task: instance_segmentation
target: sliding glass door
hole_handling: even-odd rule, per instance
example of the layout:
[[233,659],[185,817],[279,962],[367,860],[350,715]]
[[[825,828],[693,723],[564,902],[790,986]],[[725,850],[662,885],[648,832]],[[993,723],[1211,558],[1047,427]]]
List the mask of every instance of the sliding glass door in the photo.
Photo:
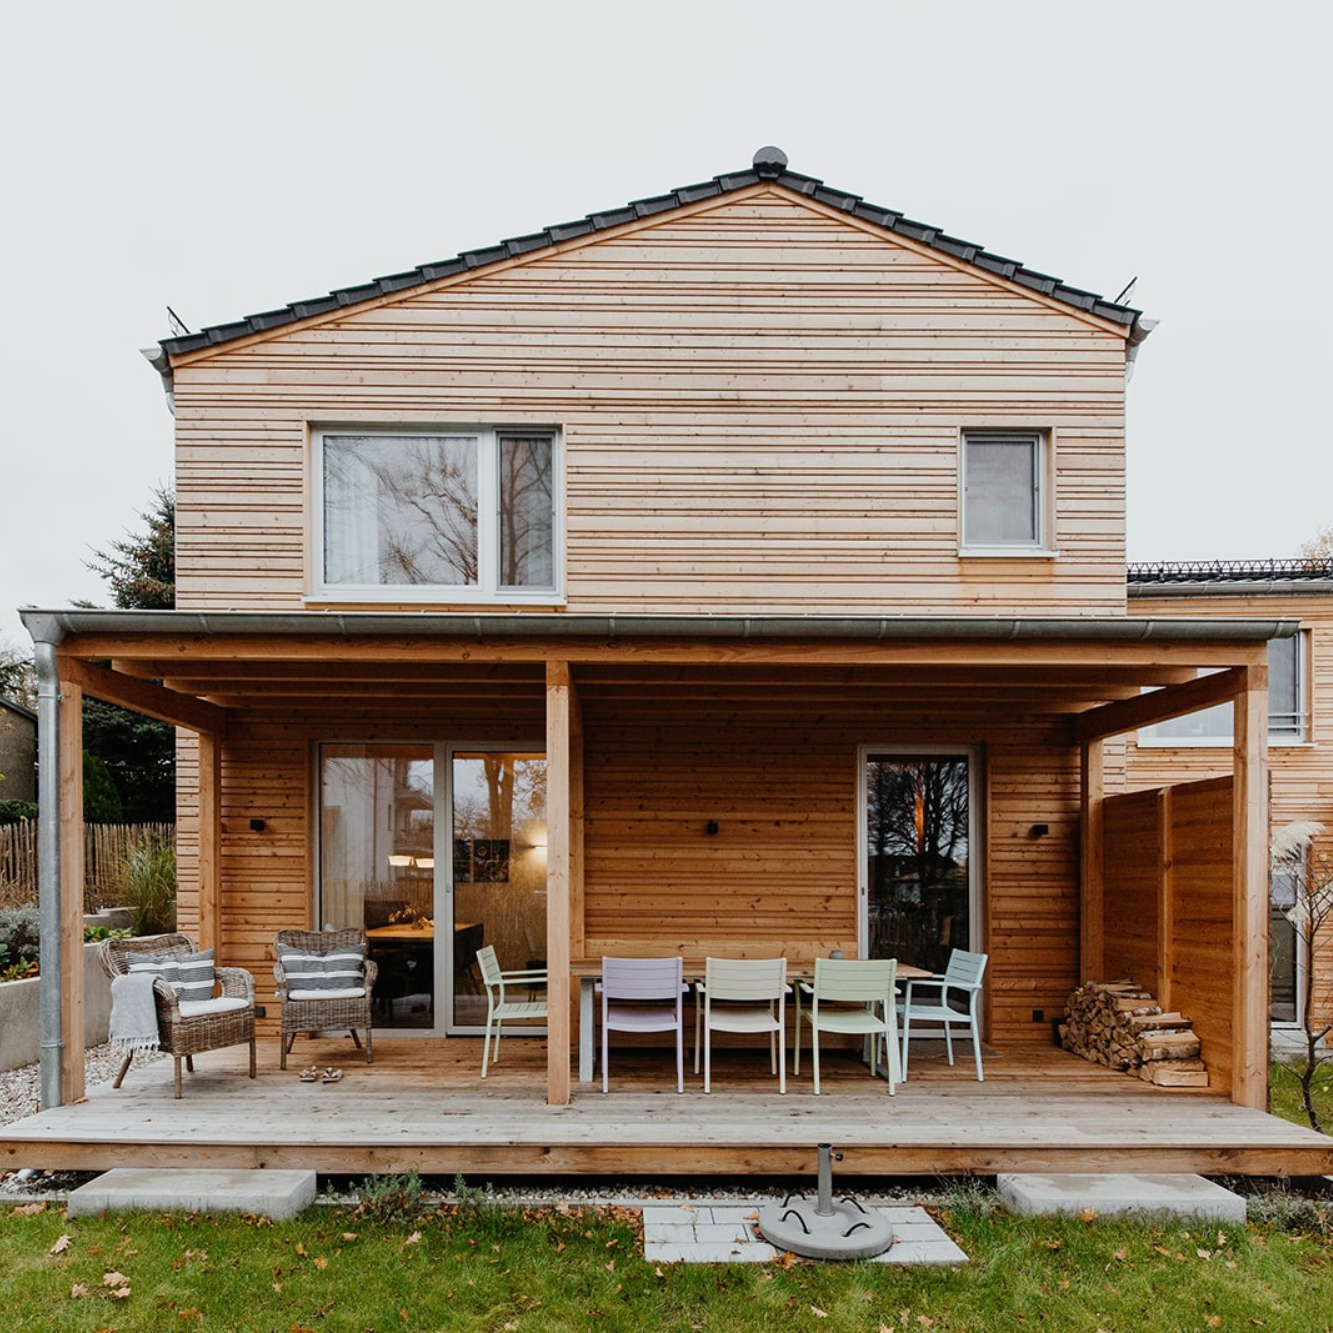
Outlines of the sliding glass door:
[[376,1027],[440,1033],[481,1028],[487,1012],[476,952],[492,944],[504,969],[544,964],[546,922],[545,758],[539,751],[451,747],[445,744],[343,743],[319,747],[320,834],[317,920],[323,928],[356,928],[366,932],[369,954],[378,964],[374,1009]]
[[942,972],[952,948],[975,948],[976,930],[972,851],[974,845],[973,758],[969,752],[864,747],[861,756],[861,859],[862,947],[867,957],[894,959]]

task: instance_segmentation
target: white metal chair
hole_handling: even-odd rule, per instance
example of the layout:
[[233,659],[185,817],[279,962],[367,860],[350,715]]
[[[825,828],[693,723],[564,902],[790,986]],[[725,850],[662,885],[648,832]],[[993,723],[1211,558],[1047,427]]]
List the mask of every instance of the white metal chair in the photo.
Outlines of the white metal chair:
[[[886,1070],[890,1096],[894,1095],[899,1078],[897,1025],[895,1003],[896,960],[822,959],[815,960],[814,983],[800,982],[797,987],[797,1010],[793,1072],[799,1076],[802,1020],[811,1026],[814,1095],[820,1095],[820,1032],[859,1034],[871,1038],[870,1071],[873,1079],[879,1066],[879,1043],[882,1038],[887,1050]],[[801,1011],[801,994],[811,997],[810,1009]]]
[[548,979],[546,969],[532,969],[517,971],[501,971],[494,947],[487,945],[479,949],[476,956],[482,972],[482,978],[487,997],[487,1014],[483,1053],[482,1078],[487,1078],[488,1062],[498,1061],[503,1020],[544,1019],[548,1016],[547,999],[516,1001],[507,998],[506,987],[521,988],[529,991],[546,987]]
[[[987,958],[984,954],[955,949],[951,953],[945,972],[926,979],[908,980],[903,1002],[897,1008],[903,1019],[901,1072],[903,1081],[907,1080],[910,1035],[914,1024],[923,1023],[943,1028],[949,1065],[954,1064],[951,1028],[956,1025],[967,1025],[971,1031],[978,1081],[984,1081],[977,1009]],[[938,997],[924,1001],[914,994],[919,989],[938,989]],[[962,996],[965,1009],[954,1008],[950,1001],[951,992]]]
[[717,1031],[770,1035],[771,1072],[778,1074],[780,1093],[786,1092],[785,1027],[786,959],[724,959],[706,958],[705,963],[705,980],[697,985],[702,998],[702,1009],[696,1009],[695,1073],[699,1068],[700,1020],[703,1027],[704,1090],[711,1093],[711,1033]]
[[679,956],[672,958],[641,959],[602,957],[601,991],[603,1092],[609,1092],[609,1032],[614,1031],[641,1033],[675,1031],[678,1092],[684,1092],[683,1031],[683,959]]

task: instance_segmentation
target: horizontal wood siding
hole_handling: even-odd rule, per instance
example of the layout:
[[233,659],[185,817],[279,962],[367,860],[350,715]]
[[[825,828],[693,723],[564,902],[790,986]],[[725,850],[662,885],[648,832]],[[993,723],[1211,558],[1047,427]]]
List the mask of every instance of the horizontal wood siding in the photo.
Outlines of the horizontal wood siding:
[[[1124,611],[1123,338],[1103,325],[767,186],[380,304],[185,359],[176,370],[178,604],[184,607],[301,608],[307,587],[305,437],[306,423],[524,423],[560,426],[566,446],[567,606],[574,611],[901,611],[1066,614]],[[959,560],[958,430],[970,426],[1037,428],[1054,432],[1057,560]]]
[[1157,791],[1150,791],[1108,799],[1105,805],[1104,930],[1104,978],[1128,977],[1160,998],[1162,989],[1158,966],[1159,901],[1162,888],[1163,849],[1160,835]]

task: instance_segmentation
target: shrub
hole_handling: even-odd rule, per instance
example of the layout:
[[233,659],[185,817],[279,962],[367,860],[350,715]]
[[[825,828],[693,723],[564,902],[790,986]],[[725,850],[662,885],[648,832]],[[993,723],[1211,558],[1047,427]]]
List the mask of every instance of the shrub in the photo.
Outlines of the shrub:
[[170,842],[150,841],[135,847],[126,859],[124,877],[126,904],[134,913],[132,932],[136,935],[151,935],[173,931],[176,926],[176,904],[177,870],[175,848]]
[[37,803],[19,800],[0,801],[0,825],[8,825],[24,823],[36,819],[38,812]]
[[415,1167],[404,1175],[379,1175],[366,1177],[360,1190],[360,1201],[357,1211],[359,1215],[390,1223],[409,1220],[418,1215],[425,1186]]
[[21,906],[0,910],[0,944],[7,964],[37,962],[40,950],[40,930],[38,909],[34,906]]

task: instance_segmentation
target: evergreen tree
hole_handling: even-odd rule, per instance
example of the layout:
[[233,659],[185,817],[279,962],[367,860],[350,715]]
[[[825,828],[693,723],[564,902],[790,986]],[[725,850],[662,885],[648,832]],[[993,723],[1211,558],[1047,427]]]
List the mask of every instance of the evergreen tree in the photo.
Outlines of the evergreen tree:
[[174,533],[175,511],[173,488],[166,484],[158,484],[153,493],[153,505],[139,516],[147,525],[146,530],[111,543],[109,549],[95,551],[96,560],[88,562],[88,567],[103,576],[109,582],[115,606],[122,609],[170,609],[174,607],[175,560],[174,555]]

